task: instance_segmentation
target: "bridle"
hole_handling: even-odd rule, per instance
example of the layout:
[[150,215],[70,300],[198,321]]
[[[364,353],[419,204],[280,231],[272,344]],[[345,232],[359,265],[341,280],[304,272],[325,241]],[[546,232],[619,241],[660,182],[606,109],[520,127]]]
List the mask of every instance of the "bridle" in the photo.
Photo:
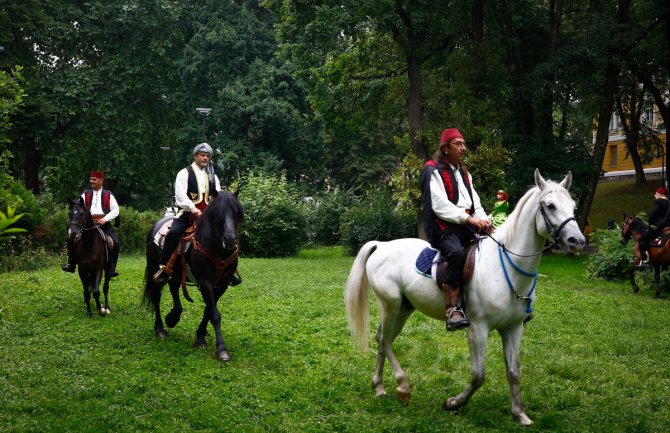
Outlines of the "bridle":
[[83,213],[84,217],[83,218],[83,222],[69,221],[69,227],[73,226],[77,228],[73,238],[76,238],[82,235],[86,231],[94,229],[97,229],[103,238],[104,240],[104,234],[100,228],[100,227],[95,224],[92,227],[86,228],[86,216],[85,208],[79,204],[77,204],[72,207],[80,208],[84,209]]

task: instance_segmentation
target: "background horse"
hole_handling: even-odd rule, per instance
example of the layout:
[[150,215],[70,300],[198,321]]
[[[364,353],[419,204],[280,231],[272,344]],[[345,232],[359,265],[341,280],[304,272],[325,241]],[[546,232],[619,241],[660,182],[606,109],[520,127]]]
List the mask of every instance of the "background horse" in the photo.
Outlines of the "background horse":
[[[84,299],[87,311],[87,317],[91,317],[90,297],[92,292],[100,315],[104,316],[110,313],[110,308],[108,298],[110,275],[110,263],[109,254],[112,250],[111,246],[106,246],[107,239],[104,233],[95,223],[89,211],[84,204],[84,200],[80,196],[79,200],[68,199],[69,209],[68,213],[69,221],[68,234],[69,242],[74,242],[75,262],[78,266],[78,272],[83,288]],[[105,302],[103,307],[100,302],[100,283],[104,272],[104,281],[103,290]]]
[[[238,229],[244,218],[242,206],[235,195],[221,191],[208,206],[198,220],[193,242],[185,254],[184,259],[201,293],[205,306],[203,316],[196,333],[195,347],[206,348],[207,323],[211,322],[216,334],[216,357],[221,361],[230,361],[230,354],[224,342],[220,328],[221,316],[217,306],[218,300],[228,288],[230,278],[237,269],[237,255],[239,250],[237,237]],[[153,307],[155,314],[154,333],[159,338],[168,337],[161,318],[160,305],[162,287],[154,284],[153,277],[159,267],[161,248],[154,243],[154,236],[163,223],[175,216],[167,216],[156,223],[150,232],[147,241],[144,299],[146,305]],[[168,282],[174,305],[165,318],[166,325],[171,328],[178,324],[183,309],[178,291],[182,281],[182,269],[178,258]],[[186,300],[191,300],[185,291]]]
[[[481,240],[477,253],[474,274],[465,287],[466,312],[471,324],[468,330],[471,364],[471,382],[461,393],[444,401],[444,410],[456,410],[466,404],[475,391],[483,384],[485,377],[484,366],[489,333],[496,328],[502,340],[511,395],[513,416],[521,425],[533,424],[521,407],[519,362],[518,357],[524,321],[528,316],[535,298],[535,282],[545,240],[551,240],[562,245],[564,252],[577,252],[585,246],[585,240],[574,218],[575,203],[567,191],[571,182],[570,172],[560,184],[544,180],[536,168],[535,175],[536,185],[521,198],[515,210],[494,234]],[[401,239],[389,242],[370,241],[363,246],[355,259],[345,287],[346,312],[353,338],[363,347],[367,348],[369,315],[367,288],[369,283],[379,303],[380,321],[376,336],[378,347],[376,364],[372,382],[376,396],[386,395],[383,384],[383,370],[385,359],[389,360],[397,385],[396,394],[403,403],[409,403],[410,388],[405,375],[392,349],[393,340],[399,335],[407,319],[415,309],[437,320],[445,320],[445,306],[442,293],[435,282],[416,271],[414,266],[417,255],[430,244],[420,239]]]
[[[638,293],[639,289],[634,276],[637,269],[641,261],[641,255],[639,249],[639,237],[648,230],[648,225],[644,223],[641,219],[635,216],[626,216],[624,213],[623,217],[621,239],[622,244],[625,244],[632,236],[635,241],[635,257],[629,270],[631,285],[633,293]],[[653,266],[656,286],[655,298],[659,299],[661,294],[660,275],[661,266],[670,265],[670,238],[668,238],[662,247],[658,247],[650,246],[649,251],[650,264]]]

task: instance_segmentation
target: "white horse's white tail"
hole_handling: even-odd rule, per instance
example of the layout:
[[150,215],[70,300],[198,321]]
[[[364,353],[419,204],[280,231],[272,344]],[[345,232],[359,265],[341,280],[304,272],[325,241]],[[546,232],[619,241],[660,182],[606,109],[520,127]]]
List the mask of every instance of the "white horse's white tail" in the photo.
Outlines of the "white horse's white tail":
[[368,259],[378,246],[379,241],[369,241],[360,249],[353,264],[345,286],[344,299],[346,310],[346,315],[350,330],[352,339],[364,350],[368,349],[369,327],[368,290],[368,280],[366,270],[366,264]]

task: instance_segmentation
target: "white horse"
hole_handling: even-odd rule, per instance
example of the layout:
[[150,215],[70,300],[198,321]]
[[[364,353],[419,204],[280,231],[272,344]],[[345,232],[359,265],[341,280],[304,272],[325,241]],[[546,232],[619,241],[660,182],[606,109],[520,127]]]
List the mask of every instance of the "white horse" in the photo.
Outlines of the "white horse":
[[[568,192],[572,177],[570,172],[561,183],[544,180],[536,168],[535,173],[536,187],[531,188],[521,199],[507,221],[490,237],[482,238],[475,260],[476,264],[473,276],[464,286],[466,312],[471,324],[468,330],[472,377],[469,385],[459,394],[444,401],[444,410],[456,410],[466,404],[475,391],[484,383],[485,375],[484,364],[490,330],[497,330],[502,339],[514,418],[522,425],[529,425],[533,422],[523,411],[520,395],[520,377],[518,357],[524,321],[528,316],[535,298],[535,283],[545,241],[549,240],[561,245],[565,253],[578,252],[585,246],[585,239],[574,218],[575,203]],[[380,322],[376,336],[378,344],[377,358],[372,384],[376,397],[387,395],[383,386],[383,369],[386,357],[390,362],[397,385],[396,394],[404,404],[409,404],[410,388],[405,375],[392,349],[392,343],[400,333],[407,319],[415,309],[436,320],[444,320],[445,310],[443,295],[433,280],[417,272],[415,268],[415,259],[429,244],[421,239],[400,239],[388,242],[370,241],[361,248],[354,262],[346,284],[344,293],[347,317],[353,338],[365,349],[368,344],[369,322],[367,285],[372,286],[379,304]]]

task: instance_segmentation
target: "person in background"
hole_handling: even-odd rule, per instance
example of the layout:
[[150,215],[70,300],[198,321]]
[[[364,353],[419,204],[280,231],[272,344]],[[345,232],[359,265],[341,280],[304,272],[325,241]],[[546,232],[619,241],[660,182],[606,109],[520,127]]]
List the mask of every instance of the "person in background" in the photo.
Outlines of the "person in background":
[[496,195],[498,199],[494,205],[493,210],[489,217],[494,228],[497,228],[501,226],[507,218],[509,210],[509,204],[507,200],[507,193],[503,190],[499,190]]
[[[87,209],[89,210],[96,224],[100,227],[104,234],[108,236],[113,240],[114,244],[110,259],[111,263],[110,277],[114,277],[118,276],[117,265],[120,249],[120,243],[115,230],[111,223],[119,217],[119,206],[112,192],[103,188],[105,173],[101,171],[91,171],[89,179],[91,188],[84,191],[81,196]],[[67,244],[68,258],[68,263],[63,267],[63,271],[74,273],[76,266],[74,258],[74,245],[72,240],[68,240]]]
[[668,189],[664,186],[660,186],[655,190],[654,201],[652,207],[648,214],[648,219],[649,229],[640,236],[638,243],[641,260],[640,266],[644,267],[648,266],[650,258],[648,253],[650,242],[657,237],[661,235],[662,229],[669,225],[667,219],[670,212],[670,203],[668,200]]
[[442,132],[439,145],[431,159],[425,163],[420,178],[422,194],[424,227],[429,241],[433,247],[439,249],[447,264],[446,276],[443,281],[436,282],[444,294],[446,310],[446,325],[449,332],[471,325],[463,310],[462,289],[463,268],[465,263],[465,244],[471,240],[481,231],[490,229],[491,224],[481,205],[479,197],[473,185],[472,177],[462,162],[466,151],[466,142],[457,128],[449,128]]

